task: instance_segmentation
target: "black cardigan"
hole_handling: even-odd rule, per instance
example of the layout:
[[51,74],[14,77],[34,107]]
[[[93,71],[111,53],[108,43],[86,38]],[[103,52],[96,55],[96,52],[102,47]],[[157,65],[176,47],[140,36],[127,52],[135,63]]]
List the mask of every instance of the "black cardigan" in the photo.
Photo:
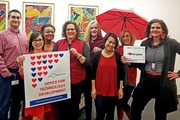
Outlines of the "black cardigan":
[[[160,97],[162,106],[166,106],[165,109],[166,112],[172,112],[177,110],[178,99],[177,98],[177,90],[176,81],[175,79],[171,80],[168,79],[167,74],[168,76],[168,71],[174,71],[174,67],[175,63],[176,53],[180,54],[180,43],[173,39],[169,38],[169,39],[161,41],[164,46],[164,59],[162,71],[161,75],[162,75],[161,79],[160,88]],[[144,83],[145,75],[145,67],[146,63],[144,64],[132,64],[132,66],[137,67],[141,70],[140,81],[137,86],[136,89],[139,89],[142,85]],[[145,46],[147,50],[147,48],[151,43],[151,39],[147,39],[141,43],[141,46]],[[180,71],[180,70],[178,71],[179,73]]]
[[[115,53],[114,51],[116,60],[117,68],[117,84],[119,89],[119,85],[120,81],[124,81],[124,77],[125,73],[123,67],[124,69],[124,64],[122,63],[120,54],[116,52]],[[92,75],[92,80],[95,80],[96,76],[97,69],[101,54],[102,51],[99,51],[95,53],[92,59],[92,64],[91,69],[92,73],[91,71]]]

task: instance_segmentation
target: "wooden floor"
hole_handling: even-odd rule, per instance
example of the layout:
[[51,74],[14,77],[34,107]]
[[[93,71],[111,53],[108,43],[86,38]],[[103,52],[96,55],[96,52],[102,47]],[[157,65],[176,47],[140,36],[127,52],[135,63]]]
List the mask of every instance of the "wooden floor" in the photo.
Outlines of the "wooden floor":
[[[142,120],[154,120],[154,100],[152,99],[148,104],[143,112],[142,116]],[[178,105],[179,110],[175,112],[169,113],[167,119],[168,120],[180,120],[180,105]],[[92,116],[92,120],[95,120],[96,113],[95,113],[96,111],[95,110],[94,101],[93,103],[93,109]],[[79,120],[85,120],[84,110],[82,110],[80,116]],[[117,120],[117,115],[115,110],[115,113],[114,120]],[[126,116],[127,115],[124,115],[124,119],[122,120],[128,120]],[[131,103],[132,100],[130,99],[129,103]],[[180,101],[180,96],[179,98],[179,103]]]

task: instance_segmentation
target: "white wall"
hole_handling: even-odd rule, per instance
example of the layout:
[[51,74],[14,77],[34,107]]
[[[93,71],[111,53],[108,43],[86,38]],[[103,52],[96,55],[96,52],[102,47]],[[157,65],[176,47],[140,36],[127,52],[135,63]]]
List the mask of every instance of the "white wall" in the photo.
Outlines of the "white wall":
[[[154,18],[159,18],[164,20],[164,21],[167,25],[169,29],[169,33],[170,37],[174,38],[180,42],[180,21],[179,23],[180,17],[180,13],[179,15],[180,7],[179,9],[180,4],[180,0],[52,0],[49,2],[54,3],[55,3],[55,11],[54,26],[56,27],[56,31],[55,40],[56,41],[61,38],[61,31],[63,23],[67,20],[68,20],[68,4],[88,5],[92,5],[99,6],[99,14],[104,12],[112,8],[126,9],[130,9],[135,11],[137,13],[145,18],[149,21]],[[10,9],[17,9],[21,11],[22,13],[23,7],[22,9],[23,3],[24,2],[48,2],[50,1],[44,0],[9,0],[10,2]],[[178,65],[178,61],[180,60],[180,56],[178,54],[176,62],[175,71],[179,70],[180,69],[180,65]],[[178,94],[180,94],[180,79],[177,79],[178,90]]]

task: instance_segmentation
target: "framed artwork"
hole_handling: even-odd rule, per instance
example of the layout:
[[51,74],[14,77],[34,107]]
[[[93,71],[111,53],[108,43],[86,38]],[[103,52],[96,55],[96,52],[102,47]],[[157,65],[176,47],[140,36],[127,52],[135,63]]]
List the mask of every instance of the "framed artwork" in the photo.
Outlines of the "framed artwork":
[[23,31],[24,29],[27,34],[28,34],[28,38],[32,32],[35,31],[40,31],[42,26],[45,24],[52,24],[53,26],[54,22],[54,10],[55,8],[54,3],[35,3],[27,2],[23,2],[23,17],[24,15],[23,22]]
[[0,1],[0,31],[1,31],[7,28],[8,26],[8,19],[7,21],[8,16],[9,6],[9,1]]
[[91,20],[95,20],[96,19],[96,15],[98,15],[99,9],[99,7],[97,6],[83,5],[79,5],[69,4],[69,20],[72,21],[76,22],[76,23],[80,28],[82,33],[84,33],[86,30],[86,28],[88,24]]

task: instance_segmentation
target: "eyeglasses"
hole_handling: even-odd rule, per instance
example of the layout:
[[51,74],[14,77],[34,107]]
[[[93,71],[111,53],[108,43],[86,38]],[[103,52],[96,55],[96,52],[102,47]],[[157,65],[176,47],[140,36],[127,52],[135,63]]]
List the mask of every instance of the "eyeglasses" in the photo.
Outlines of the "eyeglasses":
[[74,31],[76,29],[72,28],[67,28],[66,31]]
[[36,43],[41,42],[43,42],[43,39],[34,39],[32,42]]

